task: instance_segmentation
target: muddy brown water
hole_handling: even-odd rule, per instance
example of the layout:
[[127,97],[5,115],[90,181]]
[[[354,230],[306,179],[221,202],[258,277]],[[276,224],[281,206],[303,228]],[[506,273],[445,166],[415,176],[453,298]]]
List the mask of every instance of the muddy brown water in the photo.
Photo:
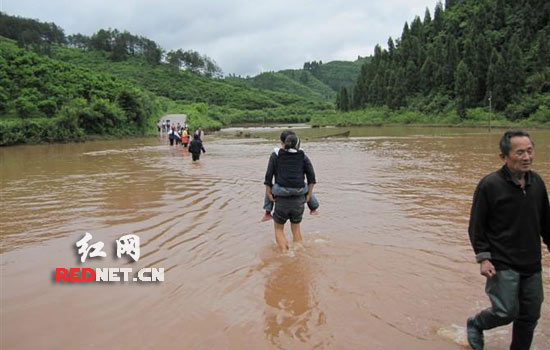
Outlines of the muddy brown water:
[[[311,129],[295,126],[317,173],[316,193],[321,203],[320,216],[305,215],[302,227],[305,242],[288,255],[277,252],[271,223],[261,223],[264,170],[281,128],[254,128],[243,130],[250,138],[235,137],[239,128],[205,136],[206,153],[196,164],[182,148],[170,148],[164,137],[56,145],[23,146],[0,149],[1,175],[1,349],[94,349],[99,347],[131,349],[465,349],[464,324],[467,317],[489,304],[484,292],[484,278],[479,275],[467,237],[468,216],[473,190],[481,177],[501,166],[496,149],[501,130],[433,128],[395,128]],[[55,269],[59,267],[131,267],[134,272],[145,267],[165,268],[165,282],[54,282]],[[550,255],[543,253],[545,301],[533,349],[550,349]],[[550,130],[532,131],[536,144],[535,170],[550,182]],[[115,240],[129,232],[141,237],[141,257],[138,262],[116,258]],[[75,244],[87,231],[105,244],[106,258],[89,258],[82,265]],[[487,349],[508,349],[512,328],[504,327],[486,333]],[[351,138],[320,138],[350,130]]]

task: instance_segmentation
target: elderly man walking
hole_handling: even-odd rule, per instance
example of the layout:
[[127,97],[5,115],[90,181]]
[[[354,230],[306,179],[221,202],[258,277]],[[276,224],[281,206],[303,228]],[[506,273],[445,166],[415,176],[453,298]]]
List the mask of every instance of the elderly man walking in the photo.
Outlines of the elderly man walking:
[[486,277],[486,292],[491,302],[491,306],[467,320],[467,335],[470,346],[475,350],[481,350],[484,346],[483,331],[514,322],[510,350],[528,350],[531,345],[535,328],[540,315],[543,296],[541,253],[541,235],[550,252],[550,209],[547,191],[542,178],[531,169],[535,154],[534,143],[529,134],[522,130],[506,131],[500,141],[500,156],[504,163],[501,169],[484,177],[479,183],[474,194],[469,227],[469,236],[482,275]]

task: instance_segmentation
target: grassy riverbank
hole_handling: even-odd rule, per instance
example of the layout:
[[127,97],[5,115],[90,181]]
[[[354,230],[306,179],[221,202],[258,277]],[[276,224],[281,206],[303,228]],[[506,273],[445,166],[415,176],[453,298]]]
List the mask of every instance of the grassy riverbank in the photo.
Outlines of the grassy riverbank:
[[347,112],[327,111],[319,114],[310,119],[310,124],[315,127],[320,126],[359,126],[396,124],[403,125],[410,125],[414,124],[442,126],[486,126],[490,123],[494,127],[550,127],[550,107],[545,107],[540,108],[528,118],[517,121],[511,121],[502,114],[490,113],[482,108],[472,109],[468,110],[465,118],[460,118],[455,111],[437,114],[430,114],[407,110],[406,109],[392,110],[388,108],[381,107]]

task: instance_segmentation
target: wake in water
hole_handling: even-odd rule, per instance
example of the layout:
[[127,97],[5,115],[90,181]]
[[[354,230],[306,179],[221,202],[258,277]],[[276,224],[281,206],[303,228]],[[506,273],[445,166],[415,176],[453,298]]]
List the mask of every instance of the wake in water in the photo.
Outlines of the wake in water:
[[[454,325],[439,328],[437,331],[438,336],[455,343],[464,346],[469,346],[468,344],[466,332],[466,327],[453,324]],[[496,339],[501,339],[508,338],[510,332],[505,329],[497,329],[499,330],[488,331],[484,331],[485,340],[486,344],[491,343],[497,343]]]

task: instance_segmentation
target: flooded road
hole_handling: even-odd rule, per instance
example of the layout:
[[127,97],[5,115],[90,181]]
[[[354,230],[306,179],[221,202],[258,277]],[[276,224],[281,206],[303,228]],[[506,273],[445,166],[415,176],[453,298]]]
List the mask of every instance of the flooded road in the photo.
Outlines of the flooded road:
[[[168,147],[166,137],[56,145],[24,146],[0,149],[1,179],[1,349],[94,349],[99,347],[129,349],[414,349],[465,349],[464,321],[489,303],[467,235],[468,216],[474,189],[481,177],[502,166],[497,154],[500,130],[424,128],[383,127],[343,129],[296,129],[316,170],[318,185],[314,188],[321,204],[319,217],[305,214],[302,226],[304,244],[293,248],[293,255],[277,252],[271,222],[261,223],[265,167],[281,129],[266,128],[244,130],[249,138],[238,138],[236,129],[205,136],[206,153],[195,164],[186,150]],[[102,267],[166,269],[164,282],[55,282],[55,268]],[[543,258],[545,295],[542,317],[537,328],[533,349],[548,349],[550,339],[550,256],[545,250]],[[535,170],[550,184],[550,130],[531,131],[536,144]],[[117,257],[115,241],[127,233],[140,236],[141,257],[138,262]],[[82,264],[75,245],[88,232],[94,236],[90,244],[103,241],[106,258],[90,257]],[[508,349],[511,333],[509,326],[486,332],[486,349]],[[350,130],[350,138],[321,138]]]

